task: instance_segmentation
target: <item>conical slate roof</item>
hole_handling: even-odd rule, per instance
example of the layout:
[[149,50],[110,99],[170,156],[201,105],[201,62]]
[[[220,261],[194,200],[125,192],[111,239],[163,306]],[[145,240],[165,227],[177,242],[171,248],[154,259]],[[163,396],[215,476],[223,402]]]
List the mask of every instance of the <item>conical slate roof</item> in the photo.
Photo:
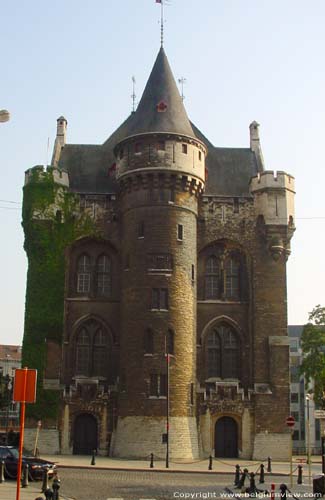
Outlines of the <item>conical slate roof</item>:
[[163,48],[161,48],[159,52],[146,86],[139,104],[135,113],[132,118],[128,132],[129,136],[138,134],[149,133],[172,133],[195,137],[195,136],[186,112],[167,58]]

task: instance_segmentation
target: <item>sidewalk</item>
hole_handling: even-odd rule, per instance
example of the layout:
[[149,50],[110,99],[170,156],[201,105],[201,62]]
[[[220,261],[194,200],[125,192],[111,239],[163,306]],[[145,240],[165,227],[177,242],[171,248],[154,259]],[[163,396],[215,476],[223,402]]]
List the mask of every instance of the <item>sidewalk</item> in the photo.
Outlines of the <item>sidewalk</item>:
[[[30,485],[26,488],[20,488],[20,500],[34,500],[38,498],[45,499],[44,495],[41,491],[42,481],[34,482],[28,484]],[[0,485],[0,500],[16,500],[16,482],[12,480],[8,480],[1,484]],[[60,499],[65,500],[71,500],[66,497],[60,494]]]

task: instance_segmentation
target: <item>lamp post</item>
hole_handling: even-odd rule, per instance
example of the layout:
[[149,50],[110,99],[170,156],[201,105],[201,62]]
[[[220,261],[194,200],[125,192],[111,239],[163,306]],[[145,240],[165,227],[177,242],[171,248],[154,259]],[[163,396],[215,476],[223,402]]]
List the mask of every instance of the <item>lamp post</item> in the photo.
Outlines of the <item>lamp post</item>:
[[307,410],[307,452],[308,468],[309,484],[311,484],[311,456],[310,437],[310,400],[312,399],[312,395],[311,394],[307,394],[305,400],[306,398]]
[[2,110],[0,110],[0,123],[6,122],[10,120],[10,115],[9,111],[8,111],[4,109]]

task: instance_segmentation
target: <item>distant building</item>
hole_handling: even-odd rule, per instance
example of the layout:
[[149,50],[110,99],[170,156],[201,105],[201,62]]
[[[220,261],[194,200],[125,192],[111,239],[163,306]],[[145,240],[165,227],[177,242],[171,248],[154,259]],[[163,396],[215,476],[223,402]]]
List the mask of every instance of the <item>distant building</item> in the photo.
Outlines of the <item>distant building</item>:
[[312,392],[313,386],[312,381],[307,389],[305,386],[305,379],[303,375],[299,375],[299,370],[302,360],[302,352],[300,344],[303,329],[305,325],[288,325],[288,333],[290,340],[290,413],[295,419],[295,425],[293,429],[293,452],[298,454],[307,452],[308,442],[308,406],[309,408],[310,444],[311,452],[316,454],[320,453],[321,441],[320,420],[314,418],[315,405],[312,397],[307,402],[308,393]]
[[12,402],[13,381],[16,368],[21,368],[21,360],[22,350],[21,346],[13,345],[0,345],[0,373],[1,395],[2,399],[0,411],[0,433],[5,433],[11,429],[17,429],[19,425],[19,405]]
[[[57,133],[51,166],[46,170],[39,166],[26,170],[23,213],[28,269],[24,345],[24,359],[38,360],[41,377],[45,366],[43,399],[47,404],[35,406],[34,417],[44,419],[43,435],[57,426],[57,439],[51,446],[65,453],[85,454],[97,448],[101,454],[124,457],[166,456],[167,415],[169,420],[169,451],[172,459],[193,459],[203,456],[258,458],[288,458],[290,436],[284,422],[289,412],[289,340],[287,334],[286,264],[294,231],[294,179],[288,173],[265,170],[259,135],[259,125],[254,120],[249,127],[249,143],[247,148],[215,147],[189,119],[163,48],[161,48],[137,108],[102,145],[66,144],[67,121],[62,115],[57,122]],[[87,214],[97,232],[78,235],[77,226]],[[73,213],[65,213],[66,204],[58,205],[61,198],[76,201]],[[50,390],[56,391],[60,403],[51,407]],[[74,238],[62,248],[59,239],[74,234]],[[56,258],[59,252],[64,256],[58,265]],[[44,363],[45,336],[48,356]]]

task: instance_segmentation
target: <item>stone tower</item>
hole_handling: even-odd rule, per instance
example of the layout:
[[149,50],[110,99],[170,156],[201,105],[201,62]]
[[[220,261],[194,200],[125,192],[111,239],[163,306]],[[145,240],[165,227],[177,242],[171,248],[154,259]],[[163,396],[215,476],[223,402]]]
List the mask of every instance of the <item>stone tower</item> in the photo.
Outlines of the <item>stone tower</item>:
[[[156,453],[163,452],[162,436],[166,431],[167,410],[169,414],[170,429],[171,456],[191,458],[199,455],[195,411],[196,354],[196,273],[198,196],[204,188],[206,147],[195,135],[186,113],[163,48],[161,48],[136,113],[132,117],[127,137],[115,146],[117,169],[116,173],[121,195],[120,201],[123,248],[121,257],[123,265],[121,307],[121,382],[123,389],[119,404],[120,411],[114,447],[114,455],[147,456],[155,443]],[[168,368],[166,353],[170,354]]]

